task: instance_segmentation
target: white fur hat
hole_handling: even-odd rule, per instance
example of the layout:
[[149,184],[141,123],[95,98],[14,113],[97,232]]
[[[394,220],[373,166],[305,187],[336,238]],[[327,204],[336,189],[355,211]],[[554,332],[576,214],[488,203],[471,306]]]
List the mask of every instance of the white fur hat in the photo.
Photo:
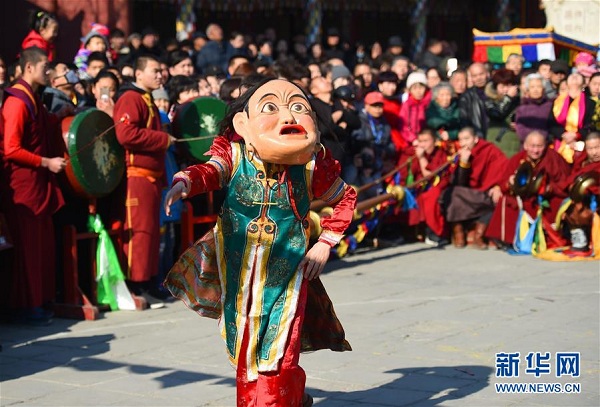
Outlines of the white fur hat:
[[409,89],[416,83],[420,83],[427,87],[427,79],[425,74],[421,71],[417,71],[413,72],[408,76],[407,81],[406,88]]

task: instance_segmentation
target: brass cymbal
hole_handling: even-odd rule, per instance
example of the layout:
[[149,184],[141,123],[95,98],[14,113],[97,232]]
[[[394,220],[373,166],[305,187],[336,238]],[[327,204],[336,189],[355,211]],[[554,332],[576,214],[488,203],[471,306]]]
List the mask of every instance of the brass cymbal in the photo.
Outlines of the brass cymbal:
[[570,194],[571,199],[575,202],[582,202],[586,196],[590,193],[589,188],[600,185],[600,173],[595,171],[592,171],[579,175],[575,180],[571,189]]

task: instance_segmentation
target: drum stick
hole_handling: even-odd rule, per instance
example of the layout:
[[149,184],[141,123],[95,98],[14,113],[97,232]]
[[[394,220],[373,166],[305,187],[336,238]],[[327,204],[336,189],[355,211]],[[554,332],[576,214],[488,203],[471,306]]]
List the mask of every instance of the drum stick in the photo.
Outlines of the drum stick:
[[197,141],[211,139],[213,139],[217,136],[200,136],[198,137],[188,138],[178,139],[174,140],[175,143],[186,142],[193,142]]
[[360,193],[376,185],[384,180],[389,177],[396,174],[399,171],[413,161],[412,159],[416,158],[416,154],[411,156],[403,163],[397,166],[393,169],[387,173],[381,176],[375,180],[358,188],[356,193]]
[[84,150],[88,148],[95,143],[95,141],[99,139],[104,136],[111,131],[117,126],[117,124],[123,123],[127,120],[127,116],[123,116],[119,121],[96,136],[86,144],[79,149],[75,151],[75,153],[69,156],[70,157],[64,161],[67,163],[70,161],[72,157],[76,156]]
[[406,186],[406,188],[412,188],[421,184],[429,181],[442,172],[454,162],[454,160],[458,154],[458,153],[459,152],[455,153],[443,164],[430,173],[429,175],[418,180]]

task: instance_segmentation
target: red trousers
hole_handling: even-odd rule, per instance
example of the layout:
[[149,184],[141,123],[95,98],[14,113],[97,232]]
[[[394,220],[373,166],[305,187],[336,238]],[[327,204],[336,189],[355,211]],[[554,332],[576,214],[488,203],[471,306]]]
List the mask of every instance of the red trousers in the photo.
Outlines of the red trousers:
[[248,326],[245,327],[238,363],[236,379],[237,387],[237,407],[294,407],[301,406],[305,387],[306,376],[304,371],[299,365],[301,331],[303,322],[307,296],[307,280],[303,280],[297,311],[291,326],[289,336],[284,354],[277,371],[269,372],[259,372],[258,380],[250,382],[247,380],[246,363],[246,353],[248,345]]
[[123,249],[128,262],[128,268],[127,278],[132,281],[137,282],[147,281],[158,274],[159,262],[160,229],[159,222],[159,210],[161,202],[160,186],[156,183],[150,182],[146,177],[128,177],[127,182],[126,217],[124,243]]
[[22,205],[16,205],[9,208],[6,218],[14,243],[14,250],[15,258],[11,286],[11,308],[20,309],[39,307],[45,303],[55,301],[55,239],[52,219],[51,215],[34,215],[31,210]]

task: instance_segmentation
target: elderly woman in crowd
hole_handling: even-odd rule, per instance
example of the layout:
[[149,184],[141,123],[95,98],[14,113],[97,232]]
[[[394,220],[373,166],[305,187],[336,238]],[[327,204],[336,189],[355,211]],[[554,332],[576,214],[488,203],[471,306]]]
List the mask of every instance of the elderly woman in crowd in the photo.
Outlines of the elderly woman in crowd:
[[515,112],[515,126],[517,135],[522,146],[527,135],[535,130],[547,137],[548,133],[548,119],[552,106],[552,100],[546,97],[544,87],[543,78],[540,74],[534,73],[528,75],[525,79],[525,83],[526,97],[521,98],[521,103],[517,108]]
[[458,131],[466,124],[461,121],[459,108],[455,98],[454,90],[448,82],[442,82],[433,88],[432,93],[432,101],[426,111],[426,120],[427,126],[433,129],[438,137],[445,141],[449,140],[454,141],[458,139]]

